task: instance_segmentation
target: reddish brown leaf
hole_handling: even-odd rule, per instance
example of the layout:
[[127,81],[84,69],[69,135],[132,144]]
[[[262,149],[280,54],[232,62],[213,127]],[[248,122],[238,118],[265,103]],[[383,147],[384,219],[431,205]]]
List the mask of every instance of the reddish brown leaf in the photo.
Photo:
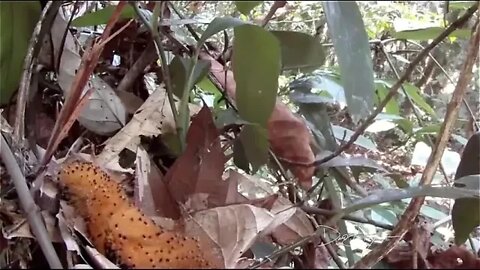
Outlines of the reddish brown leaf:
[[209,194],[208,202],[210,207],[224,204],[228,191],[228,182],[224,181],[222,178],[226,158],[222,150],[219,138],[219,133],[214,123],[210,109],[205,105],[193,119],[187,134],[187,146],[185,152],[179,157],[166,174],[165,179],[169,186],[170,191],[175,200],[182,203],[186,203],[187,197],[195,193],[204,193]]
[[[301,118],[294,115],[288,108],[288,107],[279,100],[277,100],[276,105],[268,123],[269,139],[272,150],[280,160],[284,160],[284,166],[290,169],[292,173],[296,176],[301,186],[306,189],[311,187],[314,168],[300,165],[292,165],[292,163],[308,165],[314,161],[314,153],[310,147],[311,135],[307,127]],[[226,91],[231,100],[235,100],[236,85],[234,79],[233,72],[229,71],[225,72],[225,67],[209,55],[205,53],[200,55],[200,58],[211,62],[211,73]]]

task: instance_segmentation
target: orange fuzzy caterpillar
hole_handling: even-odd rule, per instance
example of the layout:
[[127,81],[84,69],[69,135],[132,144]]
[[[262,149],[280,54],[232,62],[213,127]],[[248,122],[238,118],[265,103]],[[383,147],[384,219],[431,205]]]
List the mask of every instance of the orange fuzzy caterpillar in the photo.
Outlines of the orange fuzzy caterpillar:
[[89,162],[74,161],[62,167],[58,175],[60,186],[70,202],[85,220],[87,224],[88,234],[96,248],[110,259],[124,267],[131,268],[208,268],[213,265],[204,255],[200,247],[200,242],[193,238],[160,228],[150,219],[143,214],[130,202],[121,186],[117,183],[103,170]]

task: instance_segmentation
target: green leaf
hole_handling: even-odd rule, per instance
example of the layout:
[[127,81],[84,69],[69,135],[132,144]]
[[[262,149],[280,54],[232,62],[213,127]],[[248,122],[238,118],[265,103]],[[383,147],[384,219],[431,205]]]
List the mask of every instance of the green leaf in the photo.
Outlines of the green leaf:
[[[449,187],[443,187],[428,185],[413,187],[402,189],[387,189],[376,191],[366,197],[356,201],[351,205],[341,210],[341,213],[335,218],[338,218],[344,215],[369,207],[383,203],[396,201],[416,197],[421,197],[425,196],[456,199],[463,198],[467,198],[477,200],[477,205],[480,198],[479,192],[463,188]],[[336,219],[333,219],[332,222]]]
[[264,1],[234,1],[238,11],[245,15],[248,15],[252,9],[256,7],[258,5]]
[[278,86],[278,79],[280,72],[280,48],[278,40],[272,34],[260,27],[252,25],[243,25],[235,28],[235,38],[233,46],[233,71],[236,84],[236,101],[239,114],[244,120],[254,123],[257,123],[265,127],[275,105]]
[[[185,86],[187,79],[187,74],[188,69],[191,64],[191,59],[175,56],[171,62],[169,67],[171,74],[172,85],[173,89],[173,93],[178,97],[182,97]],[[205,78],[207,74],[210,69],[210,62],[205,60],[198,60],[197,64],[195,65],[193,77],[193,81],[192,85],[194,85],[204,78]]]
[[255,125],[245,125],[240,133],[240,140],[242,144],[246,156],[252,166],[252,172],[255,173],[261,166],[267,162],[268,158],[268,153],[269,147],[267,130],[261,126]]
[[282,63],[282,70],[298,70],[305,73],[313,71],[324,64],[325,58],[323,47],[319,41],[312,36],[304,33],[292,31],[271,31],[278,39],[280,43],[282,56],[281,55]]
[[419,129],[414,131],[414,135],[418,135],[429,134],[436,134],[440,131],[441,125],[441,123],[434,123],[436,124],[431,124],[427,126],[420,128]]
[[207,28],[203,34],[198,42],[197,48],[198,47],[199,49],[202,45],[207,39],[221,31],[231,28],[233,28],[242,25],[249,24],[249,22],[246,22],[236,18],[230,17],[223,17],[219,18],[216,18],[210,22]]
[[328,25],[338,60],[342,76],[343,85],[345,89],[345,94],[349,110],[355,122],[368,116],[373,109],[374,99],[374,82],[372,62],[368,39],[358,6],[355,2],[341,2],[325,1],[323,3]]
[[[77,18],[72,21],[72,26],[79,27],[84,27],[100,25],[107,24],[114,11],[117,6],[111,5],[104,8],[93,12],[87,13]],[[135,12],[132,6],[128,5],[122,9],[120,17],[122,19],[126,19],[135,18],[136,16]]]
[[5,104],[9,102],[12,95],[17,89],[22,75],[24,62],[27,52],[31,36],[38,20],[40,16],[41,10],[39,1],[1,1],[0,4],[0,104]]
[[439,220],[446,217],[448,215],[441,211],[427,205],[423,205],[420,210],[420,213],[425,216],[436,220]]
[[435,111],[433,109],[425,100],[421,95],[420,93],[421,93],[420,89],[414,85],[409,83],[404,83],[403,86],[407,94],[418,107],[419,107],[425,112],[431,116],[435,119],[437,118],[436,115]]
[[[480,225],[480,199],[464,198],[455,200],[455,202],[452,211],[452,223],[455,233],[455,243],[459,245],[464,243],[467,239],[469,235],[476,227]],[[477,193],[480,193],[480,177],[479,173],[474,175],[468,175],[455,180],[454,187],[463,187]]]
[[449,8],[452,9],[467,9],[469,8],[477,2],[475,1],[449,1]]
[[234,141],[233,150],[233,161],[235,165],[239,168],[243,170],[247,173],[250,173],[249,161],[245,152],[245,150],[241,141],[242,140],[236,140]]
[[[394,38],[403,39],[415,40],[422,41],[426,41],[435,38],[441,34],[446,29],[443,27],[428,27],[424,28],[419,28],[400,31],[391,33]],[[471,31],[468,29],[457,29],[450,34],[449,37],[455,37],[464,39],[468,39],[471,35]]]
[[[386,96],[389,91],[389,89],[387,89],[387,85],[381,81],[376,81],[375,83],[376,89],[376,93],[377,97],[375,100],[376,105],[377,105],[382,101],[384,100]],[[385,112],[389,114],[399,115],[400,113],[400,108],[397,101],[396,101],[395,97],[392,97],[385,107]]]
[[221,96],[221,91],[217,88],[215,84],[213,84],[211,80],[207,77],[202,77],[204,78],[195,85],[201,89],[205,92],[210,93],[216,95],[220,94]]

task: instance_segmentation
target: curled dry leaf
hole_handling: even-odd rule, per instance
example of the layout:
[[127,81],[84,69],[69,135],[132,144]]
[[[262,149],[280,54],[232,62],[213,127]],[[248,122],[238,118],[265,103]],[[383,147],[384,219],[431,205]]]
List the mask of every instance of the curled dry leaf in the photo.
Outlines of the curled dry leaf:
[[[310,133],[304,121],[297,116],[295,116],[287,106],[278,99],[268,123],[268,130],[270,145],[272,150],[280,160],[287,161],[283,163],[297,178],[301,187],[308,189],[312,184],[312,179],[315,168],[311,166],[293,165],[292,162],[299,164],[311,164],[314,160],[314,154],[310,146],[312,138]],[[233,73],[229,70],[225,72],[224,66],[217,61],[212,57],[205,53],[201,53],[200,58],[211,62],[211,73],[227,92],[230,99],[235,100],[236,86],[234,79]]]
[[186,231],[192,234],[199,235],[203,232],[218,246],[226,268],[236,268],[239,260],[248,249],[254,244],[257,239],[273,230],[292,215],[292,211],[287,211],[275,215],[265,209],[246,204],[233,205],[213,208],[198,212],[193,215],[193,218],[186,221]]
[[[118,97],[113,89],[102,79],[96,76],[92,76],[84,90],[84,93],[91,88],[95,89],[88,102],[83,110],[78,117],[78,121],[89,130],[98,134],[104,135],[109,134],[121,128],[126,123],[126,110],[122,102]],[[62,17],[62,12],[58,12],[51,29],[51,34],[53,45],[54,64],[58,67],[58,82],[66,97],[69,93],[70,89],[80,65],[81,59],[80,53],[81,48],[67,28],[67,21]],[[62,47],[62,41],[66,31],[64,46]],[[60,64],[56,63],[60,57]]]
[[[293,209],[294,212],[289,219],[281,224],[272,231],[272,236],[276,242],[282,245],[288,245],[302,237],[308,236],[313,233],[314,229],[306,213],[298,207],[294,207],[289,200],[273,192],[269,186],[262,183],[261,179],[254,176],[245,176],[238,173],[232,172],[231,177],[235,177],[240,187],[247,187],[251,190],[242,192],[251,203],[255,202],[255,204],[269,210],[274,214],[278,214],[283,212],[288,209]],[[260,203],[256,195],[257,194],[264,194],[263,198],[267,199]]]
[[[132,118],[125,127],[124,127],[108,140],[102,152],[97,157],[96,161],[106,168],[116,171],[130,171],[124,169],[118,164],[120,152],[126,148],[135,153],[140,142],[140,135],[149,137],[167,133],[174,133],[176,132],[174,119],[164,86],[157,86],[140,108],[136,111]],[[198,108],[194,104],[189,104],[191,114],[198,112]]]

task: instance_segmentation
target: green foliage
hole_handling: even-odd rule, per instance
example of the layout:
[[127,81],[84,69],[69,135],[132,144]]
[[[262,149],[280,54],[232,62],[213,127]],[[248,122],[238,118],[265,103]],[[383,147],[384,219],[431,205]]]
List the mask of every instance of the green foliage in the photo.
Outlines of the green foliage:
[[[100,25],[107,24],[109,19],[113,13],[115,9],[115,5],[110,5],[106,7],[93,12],[87,13],[77,18],[72,21],[72,26],[78,27],[82,27],[95,26]],[[120,17],[122,19],[126,19],[135,18],[136,15],[132,6],[128,5],[122,9]]]
[[[425,28],[419,28],[400,31],[396,31],[392,33],[392,36],[399,39],[406,39],[424,41],[436,38],[438,36],[445,30],[445,27],[427,27]],[[471,35],[471,31],[468,29],[459,29],[452,32],[449,36],[454,37],[465,39],[469,38]]]
[[235,1],[235,4],[237,8],[242,14],[247,15],[251,12],[250,11],[264,1]]
[[293,31],[271,31],[271,33],[275,35],[280,42],[281,48],[282,70],[298,70],[302,72],[311,72],[323,65],[325,58],[323,48],[317,39],[307,34]]
[[244,120],[258,124],[258,126],[248,126],[242,132],[241,138],[247,156],[252,163],[254,170],[265,163],[268,156],[268,142],[264,129],[275,105],[277,89],[278,89],[278,79],[280,72],[281,54],[280,45],[277,39],[274,35],[258,26],[250,25],[242,25],[234,29],[235,34],[233,60],[233,69],[236,85],[236,102],[239,114]]
[[361,15],[355,2],[324,2],[325,13],[341,71],[344,88],[349,111],[355,121],[366,117],[371,113],[373,106],[374,87],[372,61],[370,56],[370,52],[367,35],[364,28]]
[[0,104],[6,104],[18,87],[20,82],[24,64],[24,60],[28,50],[29,42],[36,24],[40,16],[41,9],[38,1],[1,1],[0,4],[0,90]]

